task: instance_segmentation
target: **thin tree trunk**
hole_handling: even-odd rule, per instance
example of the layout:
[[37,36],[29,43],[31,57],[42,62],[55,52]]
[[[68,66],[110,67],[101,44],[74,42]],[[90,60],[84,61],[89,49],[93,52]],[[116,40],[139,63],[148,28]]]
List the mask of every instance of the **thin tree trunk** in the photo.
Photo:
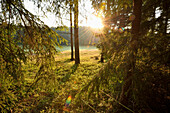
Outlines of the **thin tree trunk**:
[[100,62],[103,63],[104,63],[104,55],[103,51],[103,47],[102,45],[101,57],[101,58]]
[[166,13],[165,25],[164,32],[165,36],[167,33],[168,20],[168,10]]
[[127,74],[124,80],[125,82],[122,88],[122,92],[120,98],[120,103],[122,103],[124,105],[128,105],[129,103],[130,92],[133,91],[129,88],[132,86],[132,78],[134,75],[135,66],[136,58],[137,51],[138,47],[137,48],[138,43],[138,39],[140,34],[140,28],[141,16],[141,12],[142,0],[133,0],[134,5],[133,9],[133,13],[135,16],[135,18],[133,22],[132,23],[132,39],[130,43],[130,49],[129,66],[127,68]]
[[107,16],[105,17],[110,17],[111,16],[110,5],[110,0],[107,0]]
[[79,44],[78,31],[78,0],[74,0],[74,33],[75,47],[75,64],[80,64],[79,51]]
[[72,26],[72,4],[73,6],[72,0],[70,0],[70,31],[71,35],[70,33],[71,37],[70,35],[71,39],[71,61],[73,61],[74,60],[73,55],[73,39],[72,35],[73,37]]
[[[154,7],[153,10],[153,20],[156,21],[154,20],[155,18],[156,5],[152,6]],[[154,23],[151,28],[152,32],[151,30],[152,34],[154,34],[155,27],[155,23]]]
[[164,26],[165,24],[164,29],[164,35],[166,35],[167,31],[168,20],[168,16],[169,12],[168,14],[169,5],[168,7],[168,2],[169,1],[165,0],[163,2],[163,13],[165,13],[165,21]]

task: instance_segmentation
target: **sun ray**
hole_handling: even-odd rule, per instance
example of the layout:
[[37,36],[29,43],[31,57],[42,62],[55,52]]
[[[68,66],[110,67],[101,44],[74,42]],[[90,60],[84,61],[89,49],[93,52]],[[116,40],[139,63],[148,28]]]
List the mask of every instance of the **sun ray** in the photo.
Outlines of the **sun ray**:
[[87,33],[88,32],[90,32],[90,30],[86,30],[86,28],[84,31],[84,28],[82,32],[84,33],[81,33],[80,37]]

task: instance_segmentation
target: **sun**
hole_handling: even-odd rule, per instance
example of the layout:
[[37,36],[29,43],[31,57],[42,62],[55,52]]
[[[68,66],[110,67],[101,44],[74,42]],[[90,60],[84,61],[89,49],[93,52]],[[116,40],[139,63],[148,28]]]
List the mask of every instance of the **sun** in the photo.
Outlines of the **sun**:
[[92,15],[88,21],[87,22],[88,26],[95,29],[102,29],[104,26],[102,22],[102,19],[96,16]]

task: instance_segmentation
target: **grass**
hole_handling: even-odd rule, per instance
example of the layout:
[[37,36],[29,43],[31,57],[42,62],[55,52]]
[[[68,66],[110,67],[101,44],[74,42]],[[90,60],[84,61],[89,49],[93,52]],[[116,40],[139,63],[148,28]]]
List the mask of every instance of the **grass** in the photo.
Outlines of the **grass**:
[[[33,106],[31,107],[26,107],[23,111],[30,112],[62,112],[67,98],[70,94],[72,97],[72,101],[70,107],[70,112],[78,112],[83,111],[79,109],[81,108],[77,108],[74,103],[75,96],[81,89],[84,85],[88,83],[88,81],[92,79],[94,75],[98,73],[99,70],[103,64],[99,63],[100,52],[99,50],[81,50],[80,53],[80,62],[81,62],[78,66],[77,64],[76,66],[74,61],[70,61],[70,51],[66,51],[58,53],[55,57],[54,75],[53,78],[48,81],[42,81],[40,85],[40,83],[37,84],[41,87],[39,87],[39,91],[33,93],[28,97],[21,102],[20,104],[21,106],[25,104],[25,102],[27,102],[26,106]],[[38,69],[35,69],[33,65],[30,64],[25,67],[28,71],[26,73],[27,77],[26,80],[31,83],[34,79],[35,73],[36,73]],[[47,82],[49,84],[42,83],[43,82]],[[99,59],[96,60],[96,58],[99,58]]]

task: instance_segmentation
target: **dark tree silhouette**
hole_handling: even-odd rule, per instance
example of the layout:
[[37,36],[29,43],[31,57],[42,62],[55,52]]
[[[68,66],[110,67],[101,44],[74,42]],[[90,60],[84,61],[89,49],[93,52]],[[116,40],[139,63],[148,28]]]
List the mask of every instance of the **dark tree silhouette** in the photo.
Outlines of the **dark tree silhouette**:
[[74,60],[73,55],[73,36],[72,23],[72,10],[73,2],[74,1],[70,0],[70,31],[71,45],[71,61],[73,61]]
[[142,0],[134,0],[133,13],[135,16],[135,18],[133,22],[132,23],[132,39],[130,43],[130,52],[131,52],[129,56],[130,56],[129,59],[129,63],[127,69],[127,74],[125,78],[125,84],[123,85],[122,92],[120,99],[120,103],[122,103],[124,105],[128,105],[129,98],[131,90],[128,89],[131,87],[132,83],[132,76],[134,76],[135,65],[136,61],[136,57],[138,46],[138,40],[140,33],[140,28],[141,16],[141,12]]
[[75,64],[79,64],[80,63],[79,50],[79,44],[78,31],[78,0],[74,0],[74,6],[75,4],[74,9],[74,33],[75,47]]

